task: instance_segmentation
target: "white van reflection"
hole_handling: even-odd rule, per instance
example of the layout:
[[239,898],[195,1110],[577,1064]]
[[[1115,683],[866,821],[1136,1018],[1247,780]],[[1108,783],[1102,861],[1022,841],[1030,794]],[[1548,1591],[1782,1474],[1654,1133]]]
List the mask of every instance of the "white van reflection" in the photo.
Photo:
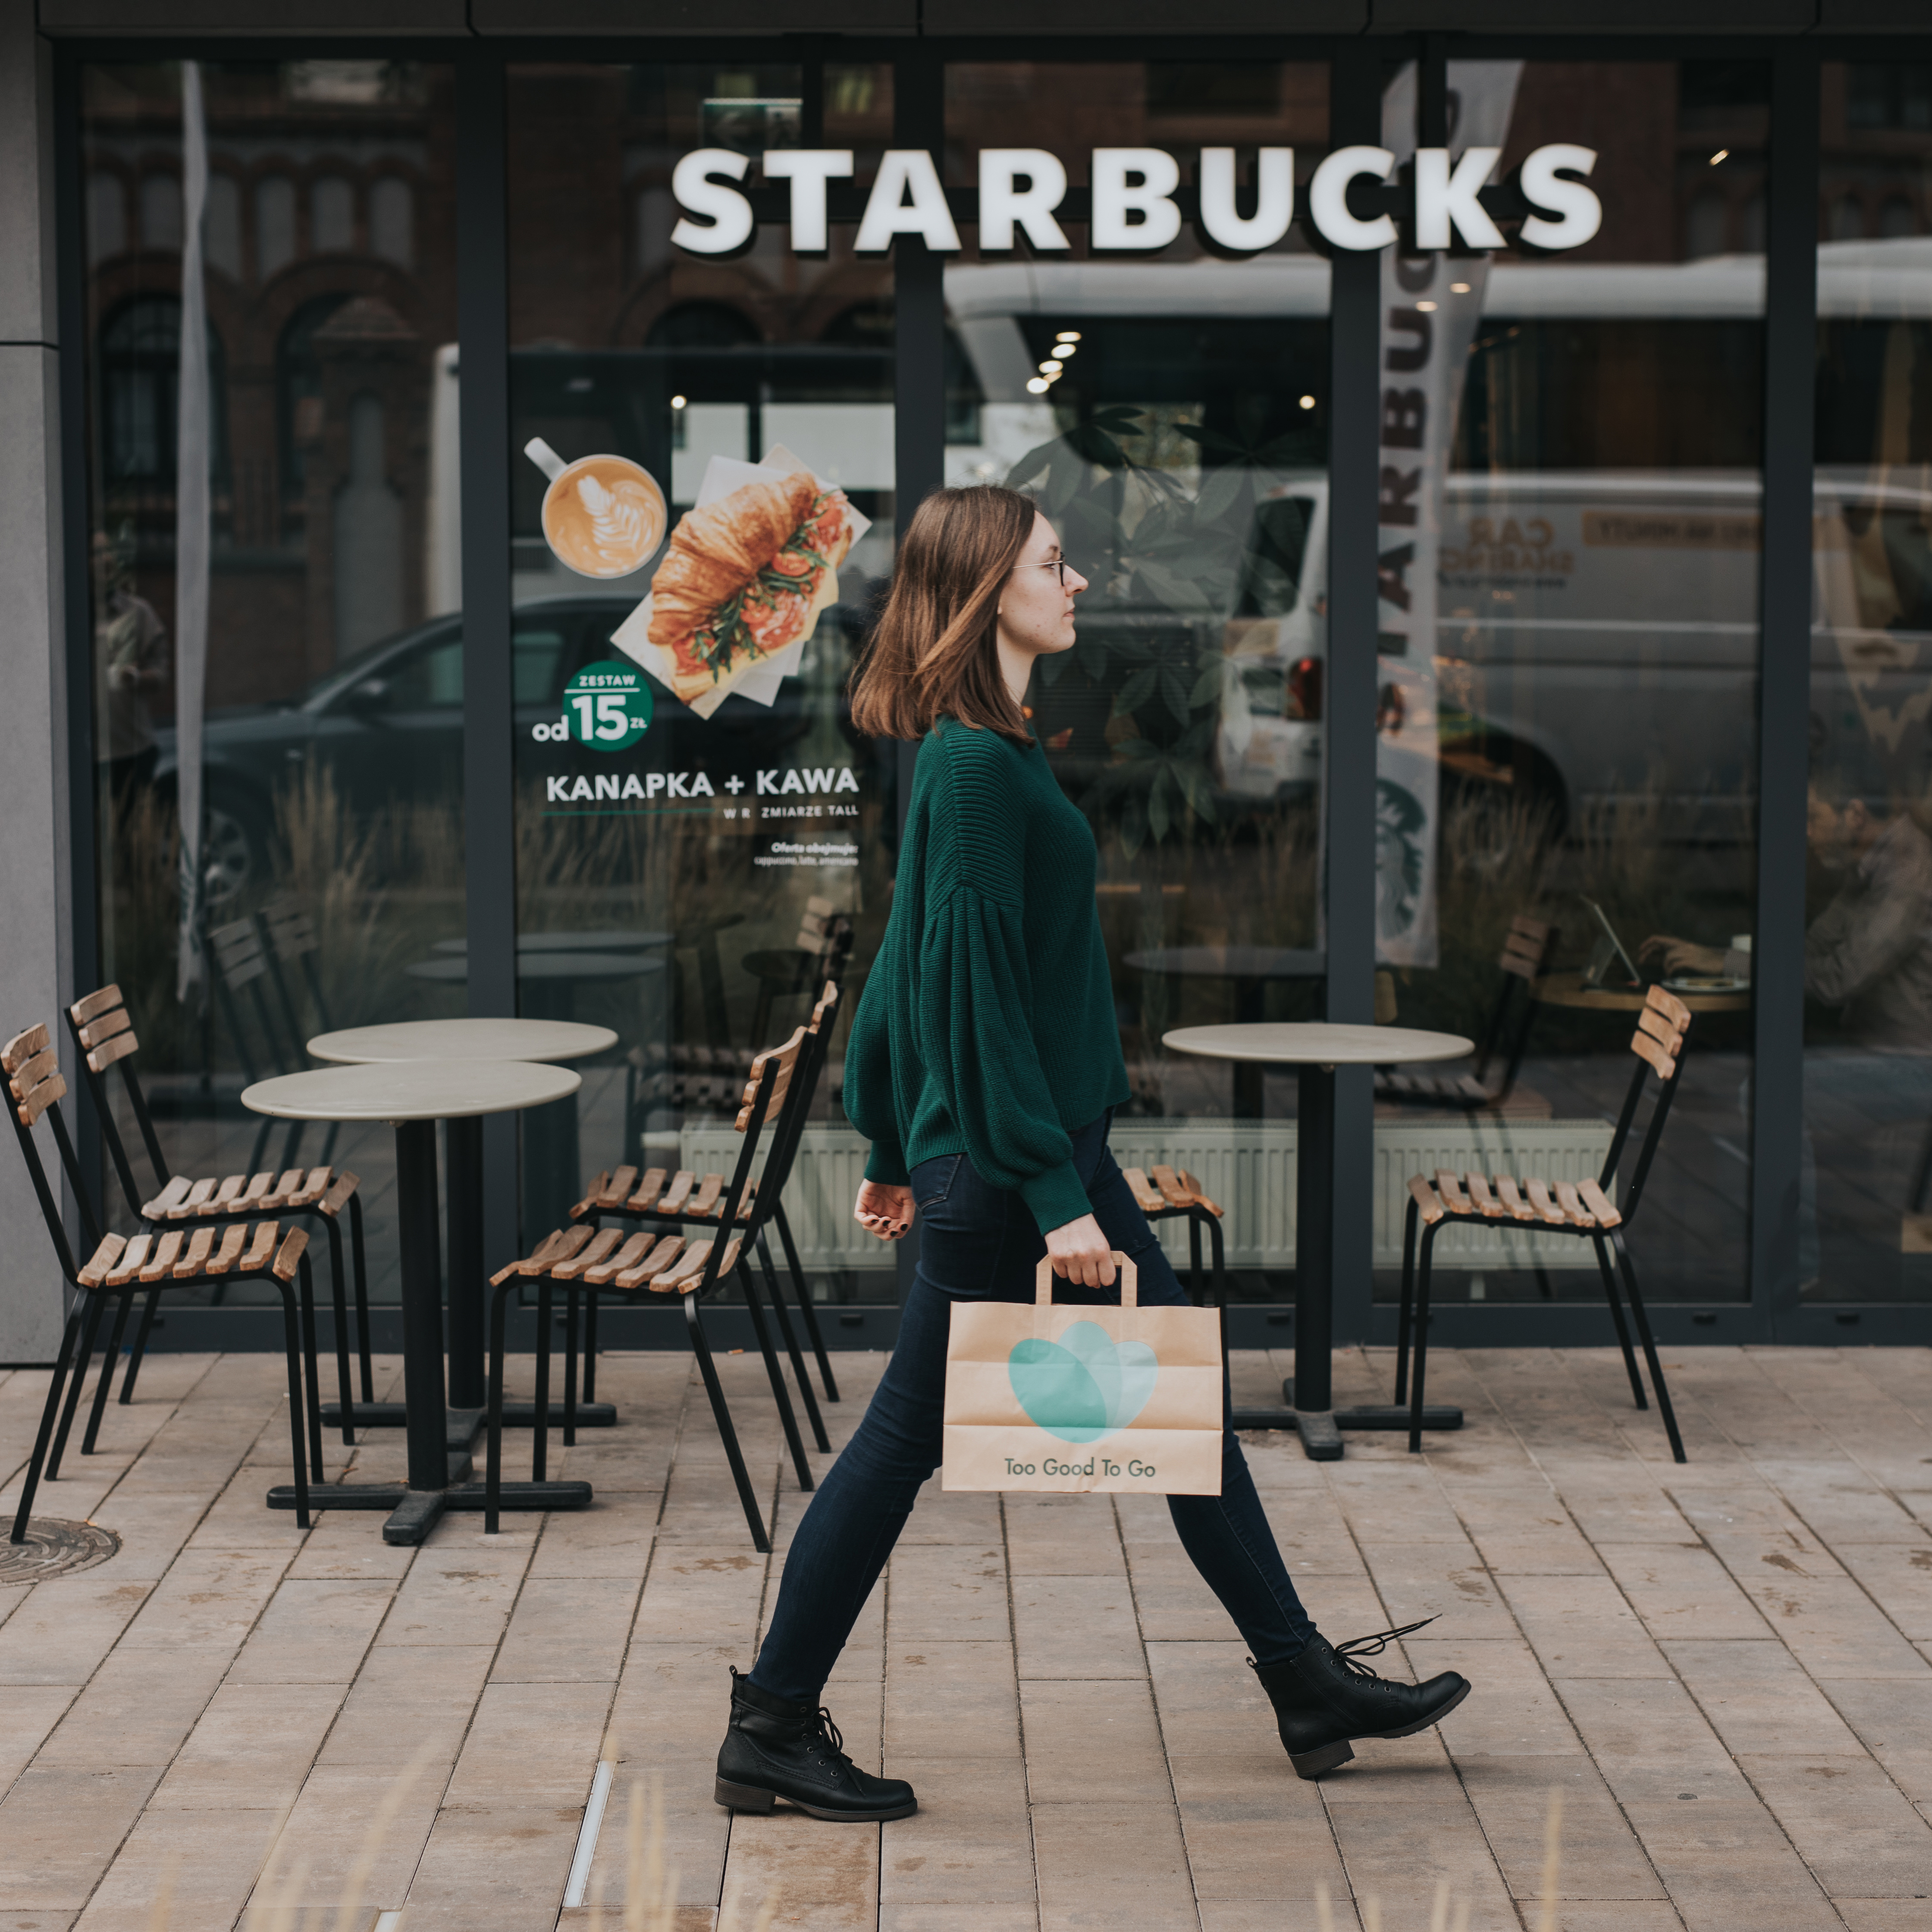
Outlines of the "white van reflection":
[[[1756,469],[1588,469],[1452,472],[1439,503],[1437,691],[1443,764],[1470,778],[1508,782],[1559,826],[1592,810],[1643,802],[1665,839],[1730,843],[1754,836],[1762,480]],[[1814,751],[1918,795],[1932,789],[1932,482],[1922,465],[1821,466],[1815,472],[1810,674]],[[963,264],[945,272],[950,322],[982,395],[973,441],[948,447],[947,481],[994,480],[1064,427],[1048,398],[1028,394],[1040,325],[1083,329],[1090,348],[1111,320],[1326,316],[1329,265],[1314,256],[1282,254],[1244,262]],[[1237,573],[1222,588],[1221,647],[1228,659],[1215,731],[1216,780],[1226,796],[1257,802],[1308,794],[1319,779],[1328,591],[1328,478],[1312,470],[1275,472],[1258,490]],[[1498,263],[1489,274],[1484,318],[1558,320],[1581,330],[1633,320],[1756,320],[1763,312],[1762,260],[1728,256],[1684,264]],[[1819,312],[1828,325],[1932,319],[1932,242],[1821,245]]]

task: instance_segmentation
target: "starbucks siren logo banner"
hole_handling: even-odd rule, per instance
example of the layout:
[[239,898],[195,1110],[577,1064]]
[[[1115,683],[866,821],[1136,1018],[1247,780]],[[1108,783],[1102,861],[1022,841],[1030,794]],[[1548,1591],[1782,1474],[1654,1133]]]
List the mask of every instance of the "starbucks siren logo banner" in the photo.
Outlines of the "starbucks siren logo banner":
[[1377,961],[1381,964],[1432,967],[1437,964],[1436,861],[1441,801],[1435,659],[1442,500],[1467,357],[1483,310],[1489,255],[1448,253],[1452,246],[1489,250],[1505,244],[1474,197],[1490,179],[1508,134],[1521,62],[1450,62],[1448,70],[1450,148],[1417,153],[1417,64],[1406,63],[1384,93],[1382,136],[1397,166],[1447,167],[1436,197],[1445,232],[1417,232],[1414,256],[1391,247],[1382,256],[1382,391],[1379,464],[1378,658],[1381,721],[1377,752]]

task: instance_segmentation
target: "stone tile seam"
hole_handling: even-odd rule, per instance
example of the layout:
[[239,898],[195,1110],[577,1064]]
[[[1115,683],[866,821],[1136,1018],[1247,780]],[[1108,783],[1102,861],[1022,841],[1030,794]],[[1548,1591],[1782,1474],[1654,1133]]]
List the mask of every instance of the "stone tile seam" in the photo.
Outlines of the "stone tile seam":
[[[1737,1758],[1724,1744],[1702,1702],[1691,1685],[1684,1680],[1634,1604],[1622,1582],[1606,1562],[1604,1568],[1611,1584],[1638,1623],[1669,1672],[1671,1679],[1676,1682],[1708,1730],[1713,1742],[1731,1762],[1740,1779],[1784,1839],[1801,1867],[1814,1882],[1841,1924],[1844,1921],[1817,1874],[1796,1842],[1787,1825]],[[1678,1910],[1677,1901],[1666,1880],[1656,1870],[1655,1862],[1641,1831],[1630,1816],[1624,1802],[1617,1796],[1597,1762],[1596,1754],[1585,1741],[1559,1687],[1545,1672],[1546,1682],[1550,1684],[1551,1691],[1570,1723],[1599,1777],[1602,1778],[1614,1804],[1644,1853],[1673,1910]],[[1685,1515],[1674,1492],[1660,1479],[1655,1484],[1658,1492],[1683,1521],[1684,1528],[1696,1539],[1694,1546],[1706,1551],[1716,1561],[1720,1570],[1742,1592],[1743,1586],[1718,1552]],[[1729,1436],[1707,1406],[1700,1400],[1696,1405],[1698,1413],[1714,1430],[1737,1450],[1746,1467],[1750,1467],[1768,1492],[1788,1508],[1788,1500],[1757,1470],[1742,1450]],[[1804,1671],[1802,1663],[1783,1641],[1774,1628],[1771,1631],[1771,1640],[1776,1642],[1809,1681],[1810,1673]],[[1572,1522],[1588,1543],[1589,1540],[1564,1502],[1565,1514],[1570,1516]],[[1633,1449],[1629,1460],[1648,1470],[1648,1466]],[[1580,1388],[1579,1393],[1586,1400],[1590,1400],[1587,1390]],[[1519,1622],[1512,1606],[1510,1613],[1513,1622]],[[1695,1384],[1692,1384],[1688,1392],[1694,1394]],[[1751,1600],[1748,1592],[1744,1592],[1748,1600]],[[1765,1641],[1762,1638],[1748,1641]],[[1525,1633],[1525,1642],[1529,1642]],[[1534,1654],[1534,1646],[1529,1646]]]
[[[0,1792],[0,1802],[4,1802],[5,1798],[34,1766],[44,1750],[72,1712],[86,1690],[91,1684],[107,1660],[118,1648],[140,1613],[172,1567],[195,1531],[212,1512],[221,1495],[226,1492],[228,1485],[234,1481],[241,1466],[246,1460],[248,1451],[244,1450],[233,1472],[197,1516],[194,1527],[190,1529],[160,1578],[150,1586],[147,1596],[143,1598],[142,1604],[128,1620],[107,1649],[96,1663],[86,1683],[74,1688],[74,1694],[68,1701],[56,1724],[50,1728],[37,1747],[34,1752],[14,1779],[10,1781],[4,1792]],[[218,1355],[211,1355],[207,1359],[200,1372],[180,1396],[164,1405],[167,1412],[158,1419],[142,1447],[128,1466],[120,1472],[103,1496],[97,1510],[105,1507],[107,1502],[136,1468],[152,1445],[154,1438],[180,1411],[208,1375],[211,1373],[219,1359]],[[145,1814],[147,1807],[145,1802],[134,1822],[116,1842],[112,1854],[100,1869],[83,1904],[82,1910],[92,1900],[124,1844],[127,1838],[138,1824],[140,1816]],[[20,1593],[20,1600],[14,1606],[14,1610],[22,1607],[28,1598],[34,1594],[38,1586],[35,1586]],[[233,1655],[238,1654],[242,1642],[246,1642],[245,1636],[236,1646],[230,1660],[232,1665]],[[269,1426],[268,1422],[264,1422],[262,1431],[250,1440],[250,1447]],[[208,1704],[203,1704],[202,1711],[195,1719],[197,1724],[206,1714]],[[212,1703],[214,1693],[211,1691],[208,1702]],[[23,1471],[27,1464],[23,1460],[20,1468]],[[10,1610],[8,1615],[10,1618],[14,1611]],[[14,1378],[10,1372],[8,1379]],[[2,1623],[8,1619],[0,1619]]]
[[[1172,1754],[1168,1749],[1159,1691],[1148,1655],[1148,1642],[1132,1565],[1129,1563],[1117,1498],[1108,1497],[1108,1510],[1131,1605],[1169,1795],[1186,1865],[1190,1896],[1194,1900],[1196,1926],[1201,1924],[1201,1892],[1195,1876],[1186,1814],[1174,1783]],[[1024,1731],[1022,1728],[1022,1762],[1024,1765]],[[1029,1799],[1030,1822],[1034,1807]]]
[[[1598,1778],[1637,1847],[1661,1894],[1682,1922],[1683,1914],[1657,1864],[1650,1846],[1606,1778],[1595,1753],[1586,1739],[1557,1684],[1544,1664],[1540,1652],[1528,1636],[1514,1605],[1483,1553],[1482,1548],[1428,1456],[1426,1446],[1423,1456],[1452,1516],[1468,1538],[1472,1549],[1498,1603],[1503,1607],[1526,1652],[1532,1659],[1570,1730],[1580,1749]],[[1552,1500],[1562,1510],[1571,1528],[1595,1554],[1597,1547],[1579,1522],[1561,1490],[1540,1465],[1530,1445],[1522,1439],[1521,1432],[1505,1420],[1504,1425],[1528,1463],[1550,1487]],[[1481,1815],[1480,1809],[1470,1794],[1460,1764],[1445,1744],[1444,1753],[1456,1777],[1496,1868],[1505,1895],[1517,1904]],[[1474,1364],[1468,1361],[1465,1351],[1452,1352],[1501,1418],[1506,1418],[1508,1413],[1487,1388]],[[1558,1352],[1550,1351],[1553,1366],[1567,1374],[1567,1363]],[[1605,1576],[1622,1597],[1622,1588],[1599,1556]],[[1661,1649],[1640,1616],[1637,1618],[1639,1626],[1663,1657]],[[1587,1391],[1580,1389],[1576,1393],[1587,1401]],[[1634,1462],[1641,1460],[1633,1455],[1630,1460]],[[1630,1606],[1633,1615],[1636,1615],[1634,1604]],[[1408,1661],[1406,1649],[1403,1653],[1406,1662]],[[1352,1537],[1352,1523],[1348,1526]],[[1667,1656],[1662,1659],[1668,1665]]]
[[[1516,1901],[1485,1820],[1469,1790],[1461,1767],[1437,1727],[1436,1740],[1488,1857],[1497,1883],[1504,1897],[1510,1900],[1514,1910]],[[1394,1628],[1388,1605],[1358,1534],[1355,1524],[1341,1494],[1336,1492],[1328,1472],[1331,1466],[1321,1464],[1324,1486],[1329,1490],[1330,1502],[1341,1517],[1343,1526],[1385,1620],[1385,1628]],[[1335,1845],[1340,1867],[1346,1878],[1352,1902],[1360,1897],[1354,1872],[1342,1842],[1341,1833],[1337,1830],[1334,1807],[1326,1790],[1318,1782],[1317,1787]],[[1424,1449],[1420,1459],[1438,1497],[1450,1516],[1468,1534],[1467,1528]],[[1398,1640],[1395,1647],[1414,1680],[1415,1667],[1405,1647]],[[1493,1589],[1496,1580],[1472,1538],[1472,1547]],[[1445,1351],[1459,1366],[1462,1363],[1463,1351]],[[1503,1601],[1514,1624],[1516,1621],[1515,1612],[1497,1590],[1498,1600]],[[1519,1628],[1519,1632],[1533,1658],[1537,1654]]]
[[[178,1748],[173,1756],[170,1758],[169,1765],[157,1777],[146,1799],[130,1820],[127,1828],[116,1840],[111,1851],[98,1868],[80,1910],[75,1914],[76,1922],[84,1915],[108,1878],[131,1838],[146,1816],[151,1804],[154,1791],[157,1789],[180,1754]],[[210,1694],[207,1702],[203,1705],[202,1711],[190,1728],[187,1737],[192,1737],[194,1730],[206,1718],[209,1706],[224,1683],[226,1682],[227,1670],[232,1668],[233,1662],[254,1633],[266,1609],[268,1604],[272,1602],[282,1580],[282,1576],[278,1576],[274,1587],[269,1591],[255,1618],[251,1622],[248,1632],[236,1642],[230,1654],[227,1665],[224,1668],[223,1678]],[[105,1664],[106,1658],[113,1654],[126,1636],[128,1631],[138,1619],[141,1612],[138,1610],[134,1616],[130,1618],[128,1623],[96,1666],[95,1674],[98,1675],[100,1665]],[[154,1592],[166,1579],[168,1571],[164,1571],[163,1575],[150,1589],[148,1598],[144,1599],[142,1609],[146,1610],[147,1603],[152,1600]],[[262,1864],[258,1865],[254,1879],[250,1881],[250,1892],[251,1896],[256,1886],[259,1884],[262,1870],[266,1868],[266,1855]],[[216,1500],[226,1493],[227,1487],[241,1478],[238,1468],[236,1473],[231,1476],[217,1494]],[[289,1563],[292,1562],[294,1552],[291,1552],[284,1560],[282,1575],[285,1575]],[[278,1826],[271,1845],[278,1841],[281,1834],[281,1828]],[[284,1815],[283,1822],[285,1826],[289,1811],[292,1810],[292,1802]],[[171,1560],[168,1568],[171,1572],[175,1561],[178,1561],[180,1553],[178,1550],[176,1558]],[[41,1748],[44,1749],[46,1742],[51,1740],[52,1733],[50,1732],[48,1740],[44,1740]],[[260,1439],[260,1431],[257,1436],[251,1440],[250,1446]],[[37,1750],[35,1758],[37,1762],[40,1754]],[[184,1746],[188,1738],[184,1737],[182,1742]],[[262,1426],[265,1430],[268,1425],[266,1424]],[[94,1678],[90,1676],[89,1684]],[[214,1505],[211,1502],[210,1509]],[[245,1464],[245,1454],[243,1460]]]
[[[1007,1637],[1012,1648],[1016,1667],[1015,1718],[1018,1748],[1019,1770],[1025,1794],[1029,1856],[1034,1878],[1035,1912],[1040,1915],[1041,1885],[1038,1840],[1028,1772],[1026,1702],[1018,1690],[1019,1648],[1017,1612],[1014,1597],[1011,1540],[1005,1495],[1000,1494],[998,1504],[1003,1569],[1008,1619]],[[1146,1662],[1143,1642],[1143,1665]]]

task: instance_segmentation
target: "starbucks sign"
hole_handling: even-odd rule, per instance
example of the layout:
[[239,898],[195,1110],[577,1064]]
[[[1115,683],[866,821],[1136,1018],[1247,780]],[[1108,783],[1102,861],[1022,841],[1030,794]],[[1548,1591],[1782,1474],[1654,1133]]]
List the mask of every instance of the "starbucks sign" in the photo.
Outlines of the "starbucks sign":
[[[1088,231],[1093,251],[1141,254],[1166,248],[1180,234],[1181,163],[1164,148],[1106,146],[1090,151]],[[1396,195],[1418,250],[1500,249],[1508,244],[1480,199],[1502,153],[1499,146],[1471,146],[1456,155],[1445,148],[1418,148]],[[1252,254],[1279,244],[1298,218],[1294,150],[1282,146],[1256,150],[1251,210],[1241,211],[1235,148],[1200,149],[1193,199],[1202,232],[1222,253]],[[979,151],[977,215],[982,251],[1012,250],[1022,235],[1036,252],[1069,252],[1072,247],[1057,216],[1069,189],[1064,164],[1046,149],[1012,148]],[[860,255],[885,254],[899,236],[916,237],[938,254],[958,253],[962,244],[946,189],[927,149],[886,150],[865,203],[854,246]],[[740,184],[752,171],[752,157],[734,150],[707,147],[683,154],[673,170],[672,190],[682,214],[670,236],[676,247],[701,256],[737,254],[755,238],[757,217]],[[1556,142],[1532,151],[1512,179],[1522,208],[1521,240],[1540,251],[1582,247],[1599,231],[1602,206],[1588,182],[1598,157],[1593,148]],[[1365,253],[1393,247],[1402,231],[1396,212],[1357,213],[1349,194],[1360,182],[1389,186],[1398,156],[1386,147],[1352,145],[1326,154],[1308,183],[1305,218],[1322,241],[1334,249]],[[854,175],[853,150],[775,149],[759,158],[764,182],[788,183],[791,244],[799,253],[820,253],[828,247],[830,184]]]

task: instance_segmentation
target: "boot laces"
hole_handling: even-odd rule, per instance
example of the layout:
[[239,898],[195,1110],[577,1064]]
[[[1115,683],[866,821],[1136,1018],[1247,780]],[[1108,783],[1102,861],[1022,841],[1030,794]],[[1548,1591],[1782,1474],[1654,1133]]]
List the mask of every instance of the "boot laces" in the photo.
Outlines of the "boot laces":
[[806,1741],[837,1763],[844,1764],[850,1762],[842,1750],[842,1736],[827,1708],[821,1706],[806,1733]]
[[1381,1655],[1390,1643],[1417,1631],[1438,1619],[1432,1616],[1371,1635],[1361,1636],[1331,1647],[1335,1655],[1352,1674],[1364,1679],[1381,1682],[1378,1673],[1360,1660],[1362,1658]]

